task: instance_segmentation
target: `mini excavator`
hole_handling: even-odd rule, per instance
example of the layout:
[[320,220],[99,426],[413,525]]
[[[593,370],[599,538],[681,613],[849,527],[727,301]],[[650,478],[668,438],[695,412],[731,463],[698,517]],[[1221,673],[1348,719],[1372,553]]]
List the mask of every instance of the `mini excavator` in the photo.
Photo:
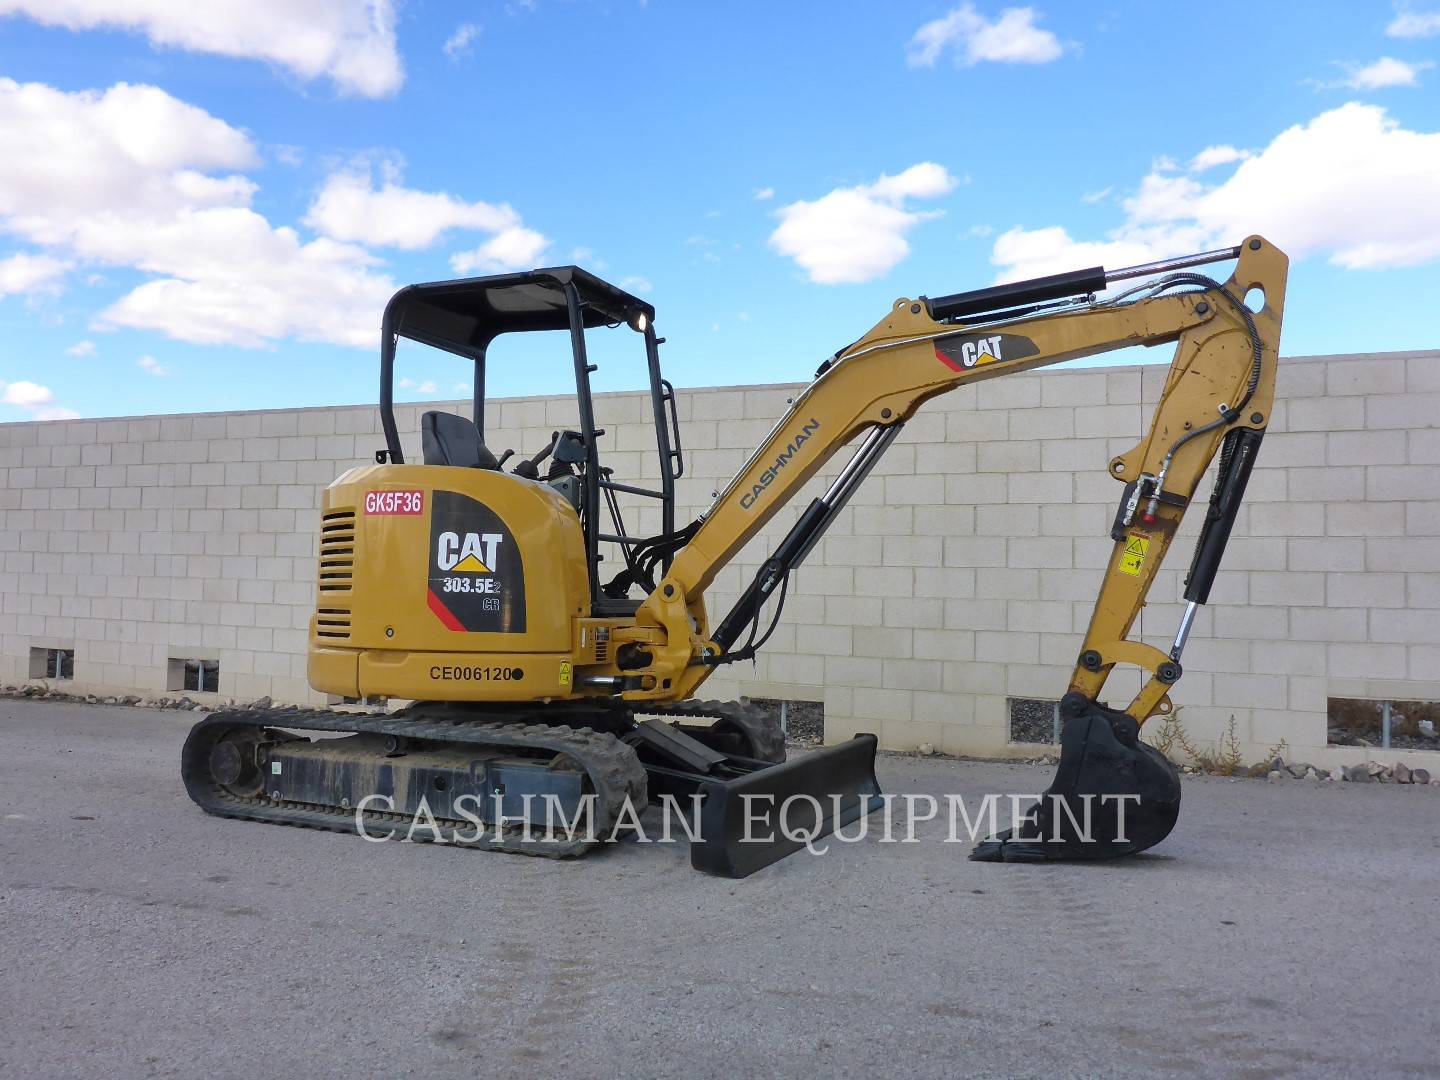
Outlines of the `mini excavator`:
[[[191,798],[210,814],[346,831],[406,821],[423,807],[439,822],[491,824],[487,849],[553,856],[583,855],[631,808],[670,796],[699,806],[691,864],[713,874],[744,877],[879,806],[873,734],[787,759],[779,724],[751,706],[698,700],[695,693],[718,667],[754,657],[780,619],[788,580],[923,403],[963,385],[1134,345],[1175,344],[1174,357],[1148,429],[1136,446],[1103,464],[1121,487],[1111,533],[1114,545],[1062,705],[1061,757],[1051,789],[1012,829],[981,842],[971,858],[993,861],[1105,858],[1142,851],[1166,837],[1179,816],[1177,770],[1139,735],[1149,717],[1167,712],[1196,609],[1207,601],[1271,412],[1288,258],[1258,235],[1237,246],[1113,271],[1097,267],[933,298],[899,299],[865,336],[831,356],[705,513],[677,527],[674,484],[685,468],[674,388],[661,374],[653,306],[575,266],[406,286],[391,299],[382,317],[379,412],[386,446],[327,487],[320,516],[317,605],[310,625],[308,675],[312,688],[340,699],[405,703],[383,714],[320,710],[220,710],[193,727],[182,752],[182,775]],[[576,425],[510,469],[484,442],[486,351],[501,333],[564,332],[574,361]],[[627,327],[644,342],[659,480],[648,485],[603,466],[586,338]],[[391,397],[397,344],[402,337],[473,362],[473,419],[434,410],[421,416],[422,464],[405,461]],[[1197,487],[1216,456],[1219,462],[1184,590],[1186,606],[1168,651],[1128,636]],[[704,596],[717,575],[843,446],[854,454],[804,510],[726,614],[713,625]],[[811,816],[771,835],[754,829],[754,799],[797,805]],[[627,531],[618,495],[659,503],[661,532],[645,538]],[[1123,708],[1105,704],[1100,694],[1117,664],[1140,669],[1141,689]],[[567,822],[584,807],[593,827],[583,835],[553,826],[552,807]],[[1223,284],[1194,268],[1233,260],[1234,272]],[[1098,797],[1084,831],[1077,804]],[[604,551],[621,570],[602,581]]]

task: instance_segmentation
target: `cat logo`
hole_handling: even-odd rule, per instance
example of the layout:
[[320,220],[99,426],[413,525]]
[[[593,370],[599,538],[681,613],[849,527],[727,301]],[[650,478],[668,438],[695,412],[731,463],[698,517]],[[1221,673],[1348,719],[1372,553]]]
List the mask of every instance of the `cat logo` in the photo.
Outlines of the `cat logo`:
[[440,623],[452,632],[525,633],[526,624],[523,556],[518,543],[503,518],[491,508],[461,493],[439,490],[431,494],[430,563],[427,575],[427,603]]
[[465,533],[463,537],[454,532],[446,531],[439,534],[436,559],[437,567],[444,572],[489,574],[494,572],[491,568],[497,565],[497,550],[503,538],[499,533]]
[[1039,351],[1033,340],[1018,335],[1002,334],[987,335],[957,335],[944,337],[935,342],[935,354],[939,360],[955,371],[966,371],[980,365],[1001,361],[1008,361],[1036,355]]

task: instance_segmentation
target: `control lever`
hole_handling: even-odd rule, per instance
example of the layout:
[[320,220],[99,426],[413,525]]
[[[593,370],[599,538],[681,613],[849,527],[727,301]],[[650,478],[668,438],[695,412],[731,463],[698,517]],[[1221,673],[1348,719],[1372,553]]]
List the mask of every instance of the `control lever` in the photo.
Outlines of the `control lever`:
[[560,434],[558,431],[552,433],[551,440],[544,448],[531,458],[523,460],[512,469],[513,474],[529,480],[539,480],[539,466],[551,453]]

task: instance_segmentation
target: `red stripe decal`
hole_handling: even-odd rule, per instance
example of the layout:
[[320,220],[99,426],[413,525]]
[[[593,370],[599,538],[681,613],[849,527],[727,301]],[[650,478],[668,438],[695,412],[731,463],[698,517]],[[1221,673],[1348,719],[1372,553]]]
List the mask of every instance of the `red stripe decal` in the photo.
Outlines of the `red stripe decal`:
[[450,631],[465,632],[466,628],[443,603],[433,590],[427,590],[427,598],[428,606],[432,611]]
[[935,354],[938,359],[952,369],[956,371],[961,371],[965,370],[963,365],[953,360],[943,352],[940,345],[936,344],[934,348]]

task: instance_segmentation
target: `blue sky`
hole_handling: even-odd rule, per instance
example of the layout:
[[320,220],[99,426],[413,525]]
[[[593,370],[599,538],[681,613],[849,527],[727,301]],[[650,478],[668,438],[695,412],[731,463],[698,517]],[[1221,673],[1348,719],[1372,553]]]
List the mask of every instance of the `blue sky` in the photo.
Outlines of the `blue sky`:
[[[1112,267],[1267,234],[1294,257],[1283,349],[1288,354],[1440,347],[1440,3],[1031,4],[734,3],[408,0],[0,0],[0,127],[9,145],[0,168],[0,420],[372,402],[379,314],[388,292],[408,282],[575,261],[655,302],[668,374],[679,385],[804,380],[824,356],[864,332],[898,295],[938,294],[1100,262]],[[565,391],[565,342],[557,339],[496,347],[492,394]],[[459,397],[468,375],[454,358],[408,352],[402,398]],[[601,351],[600,388],[638,386],[640,356],[627,336]]]

